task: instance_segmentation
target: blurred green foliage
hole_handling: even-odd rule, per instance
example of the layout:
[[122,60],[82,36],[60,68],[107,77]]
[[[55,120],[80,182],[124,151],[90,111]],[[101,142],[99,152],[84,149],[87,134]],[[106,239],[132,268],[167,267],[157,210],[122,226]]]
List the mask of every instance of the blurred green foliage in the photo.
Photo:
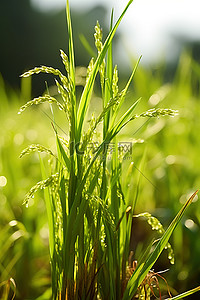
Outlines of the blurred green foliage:
[[[19,76],[25,71],[33,67],[41,65],[50,65],[62,70],[63,67],[59,58],[59,49],[68,49],[68,43],[65,10],[45,13],[35,9],[31,4],[30,0],[22,0],[18,1],[12,0],[0,0],[0,32],[1,44],[0,67],[0,72],[6,83],[15,88],[20,88],[20,80]],[[91,46],[93,44],[93,29],[98,19],[103,28],[104,37],[107,35],[109,27],[106,16],[109,14],[104,6],[95,6],[88,11],[83,9],[85,5],[81,4],[80,9],[71,11],[72,18],[75,49],[75,60],[77,66],[88,64],[90,58],[89,54],[85,50],[80,40],[80,36],[84,34]],[[185,40],[182,36],[175,36],[177,42],[181,47],[185,46],[191,50],[192,55],[196,60],[200,60],[199,51],[200,43]],[[43,83],[48,76],[43,75],[43,80],[37,77],[33,78],[32,91],[34,97],[41,94],[45,87]],[[177,61],[172,61],[164,70],[165,76],[165,80],[169,80],[174,73],[177,65]],[[118,32],[113,42],[116,43],[118,40]]]
[[[41,117],[33,112],[26,116],[26,120],[18,116],[17,112],[24,95],[10,89],[6,91],[3,80],[1,77],[0,84],[0,113],[2,122],[0,140],[0,202],[1,206],[0,213],[0,246],[1,250],[0,261],[0,282],[7,280],[13,276],[17,286],[17,299],[27,299],[31,295],[32,299],[41,294],[41,289],[45,290],[44,286],[50,281],[49,272],[48,251],[46,247],[48,239],[48,235],[45,236],[46,228],[46,219],[44,203],[40,198],[35,201],[34,206],[27,210],[22,204],[22,200],[25,194],[32,184],[40,178],[40,171],[38,167],[38,157],[34,156],[28,158],[24,160],[19,160],[19,155],[23,148],[31,142],[37,140],[43,140],[43,136],[39,137],[38,133],[42,131],[46,133],[45,140],[48,141],[47,130],[41,122]],[[30,88],[30,81],[26,83]]]

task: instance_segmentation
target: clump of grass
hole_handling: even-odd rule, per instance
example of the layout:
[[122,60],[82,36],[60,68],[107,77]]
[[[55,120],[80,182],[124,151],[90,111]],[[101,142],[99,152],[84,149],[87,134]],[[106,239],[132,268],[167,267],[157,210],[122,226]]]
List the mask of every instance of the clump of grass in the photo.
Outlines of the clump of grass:
[[[56,121],[53,122],[57,148],[56,154],[40,145],[32,145],[23,151],[21,156],[34,151],[45,152],[55,158],[55,165],[48,174],[41,159],[41,167],[43,179],[30,190],[25,199],[25,204],[40,188],[44,190],[49,226],[49,237],[50,257],[52,273],[52,299],[131,299],[136,295],[141,299],[150,299],[150,295],[154,293],[151,281],[146,288],[146,284],[152,267],[165,247],[169,247],[169,238],[177,225],[186,209],[194,198],[197,192],[192,195],[174,219],[165,232],[158,220],[148,214],[144,214],[153,229],[159,230],[162,238],[152,242],[142,256],[131,274],[127,280],[127,269],[129,265],[131,226],[136,200],[135,196],[129,202],[121,184],[123,160],[120,159],[119,151],[122,146],[118,141],[118,135],[128,123],[134,122],[140,118],[156,118],[166,116],[175,116],[178,112],[172,109],[154,108],[138,114],[135,111],[140,99],[135,101],[123,115],[119,117],[120,109],[125,100],[128,89],[134,77],[139,61],[137,63],[123,90],[119,92],[117,66],[113,68],[112,49],[112,40],[122,18],[133,0],[130,0],[114,26],[112,14],[110,32],[104,43],[102,39],[102,32],[98,21],[95,30],[95,43],[97,50],[97,59],[92,58],[89,64],[86,81],[81,97],[77,99],[76,90],[73,40],[69,4],[67,0],[67,19],[69,39],[69,51],[68,56],[61,50],[61,57],[66,71],[66,75],[51,67],[37,67],[21,75],[27,77],[41,72],[53,74],[56,78],[55,82],[60,96],[59,100],[48,95],[34,99],[20,108],[20,113],[33,104],[40,104],[44,102],[57,105],[66,115],[69,125],[68,139],[59,136]],[[87,121],[87,114],[95,81],[98,73],[100,74],[100,81],[102,97],[102,110],[99,116],[92,118],[88,130],[84,133],[84,127]],[[100,130],[100,123],[103,123],[101,134],[97,144],[96,132]]]

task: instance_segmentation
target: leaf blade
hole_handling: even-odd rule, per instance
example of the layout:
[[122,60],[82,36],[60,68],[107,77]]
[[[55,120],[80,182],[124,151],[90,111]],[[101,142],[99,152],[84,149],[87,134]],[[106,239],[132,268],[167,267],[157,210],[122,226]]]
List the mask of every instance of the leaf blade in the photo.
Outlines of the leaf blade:
[[77,133],[78,137],[78,141],[80,141],[81,134],[83,125],[83,123],[87,110],[89,103],[90,97],[91,95],[94,82],[100,66],[105,56],[109,46],[121,21],[127,10],[133,1],[134,0],[130,0],[126,6],[124,10],[118,19],[113,28],[110,32],[103,46],[102,50],[99,54],[95,63],[92,71],[89,77],[82,94],[78,110],[78,116],[77,120],[78,124]]
[[138,287],[142,282],[156,261],[166,245],[167,245],[169,239],[172,233],[180,221],[185,211],[189,205],[190,205],[194,198],[197,194],[199,190],[196,190],[186,202],[175,217],[171,223],[158,243],[154,250],[147,259],[138,276],[136,276],[138,273],[136,267],[136,270],[133,274],[127,285],[123,298],[123,300],[130,299],[130,297],[134,297],[133,296],[137,290]]

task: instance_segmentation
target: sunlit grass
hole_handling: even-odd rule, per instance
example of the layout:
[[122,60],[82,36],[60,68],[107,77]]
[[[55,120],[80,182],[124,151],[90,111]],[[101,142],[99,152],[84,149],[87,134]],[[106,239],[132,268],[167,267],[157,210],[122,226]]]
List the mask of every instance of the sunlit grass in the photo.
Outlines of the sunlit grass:
[[[75,66],[73,60],[73,43],[69,7],[67,7],[68,24],[70,41],[69,58],[61,51],[61,56],[66,68],[66,77],[53,69],[37,68],[24,76],[43,71],[51,72],[61,78],[56,83],[60,97],[47,95],[31,102],[20,110],[38,102],[47,101],[51,107],[45,104],[40,105],[40,110],[32,108],[19,117],[16,113],[16,103],[11,109],[7,98],[3,115],[7,124],[1,143],[2,172],[1,179],[1,193],[3,204],[1,230],[6,249],[1,254],[1,283],[16,275],[17,296],[26,291],[26,298],[31,296],[30,281],[35,282],[34,293],[38,297],[40,288],[46,294],[40,299],[50,298],[48,264],[47,256],[41,257],[48,238],[44,208],[43,195],[33,197],[36,190],[45,188],[45,201],[48,216],[53,299],[76,299],[80,294],[82,299],[95,299],[98,294],[101,299],[129,299],[137,292],[149,299],[151,291],[150,286],[144,286],[144,279],[151,278],[149,272],[163,249],[168,243],[168,239],[186,207],[180,208],[187,200],[191,194],[191,187],[197,189],[199,185],[198,164],[198,118],[199,104],[196,99],[198,95],[193,92],[191,78],[184,75],[192,70],[199,76],[197,65],[187,56],[183,56],[175,81],[170,84],[162,84],[162,79],[139,68],[134,70],[124,89],[119,92],[117,69],[112,64],[112,51],[111,42],[103,43],[98,24],[95,29],[96,34],[97,60],[93,60],[89,66],[86,84],[80,100],[76,98]],[[186,259],[188,263],[183,267],[186,273],[191,270],[198,275],[197,263],[199,252],[195,239],[199,232],[200,213],[195,202],[173,236],[172,245],[174,246],[176,263],[170,270],[182,280],[180,272]],[[165,223],[170,221],[180,211],[165,233],[154,219],[158,231],[153,238],[161,240],[148,245],[147,250],[156,249],[150,254],[146,250],[141,257],[134,255],[133,260],[140,259],[135,270],[129,261],[132,217],[135,214],[151,219],[153,213]],[[99,115],[92,116],[88,126],[87,110],[94,110],[90,105],[93,87],[97,72],[100,72],[102,99],[102,109],[98,108]],[[117,155],[119,141],[133,143],[132,153],[124,153]],[[35,153],[20,160],[13,156],[13,148],[17,153],[17,158],[24,147],[24,153],[39,151],[43,179],[40,175],[39,158]],[[162,118],[162,114],[172,114],[173,110],[157,109],[157,105],[172,107],[179,110],[179,115],[175,118]],[[36,256],[41,262],[41,271],[35,275],[31,269]],[[184,233],[188,231],[193,248],[187,243],[188,256],[184,258],[185,248]],[[12,240],[12,224],[22,224],[8,222],[16,219],[22,221],[24,228],[14,227],[14,240]],[[135,89],[127,104],[126,93],[133,79]],[[29,205],[28,209],[21,205],[26,191],[41,179],[26,197],[25,202]],[[12,271],[18,268],[25,270],[25,265],[29,270],[25,279],[21,271]],[[104,153],[104,146],[112,146],[113,154],[109,154],[110,148]],[[149,91],[143,92],[144,83],[150,86]],[[65,113],[61,122],[59,107]],[[20,288],[20,281],[26,279],[26,284]],[[179,290],[178,286],[170,280],[170,285]],[[135,102],[142,95],[144,99],[139,103]],[[58,107],[52,109],[52,102],[56,103]],[[152,214],[141,215],[145,210]],[[107,61],[103,60],[108,49]],[[11,239],[15,247],[12,253]],[[192,282],[184,289],[193,287]],[[150,118],[146,124],[143,117]],[[141,240],[145,248],[147,241]],[[17,103],[21,96],[15,96]],[[11,223],[3,230],[5,223]],[[163,208],[160,212],[156,208]],[[167,285],[163,288],[167,292]],[[134,227],[132,236],[134,240]],[[28,144],[34,144],[27,148]]]

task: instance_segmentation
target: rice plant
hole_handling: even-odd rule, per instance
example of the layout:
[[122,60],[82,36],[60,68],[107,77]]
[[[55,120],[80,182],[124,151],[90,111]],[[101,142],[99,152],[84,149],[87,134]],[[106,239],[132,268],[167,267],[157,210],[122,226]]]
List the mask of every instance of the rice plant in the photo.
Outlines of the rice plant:
[[[84,87],[79,100],[77,96],[72,27],[70,15],[69,1],[67,0],[66,8],[69,42],[68,56],[61,50],[60,55],[66,71],[65,75],[60,71],[51,67],[41,66],[24,73],[22,77],[28,77],[42,72],[54,75],[59,97],[53,97],[48,92],[44,95],[34,99],[21,107],[19,113],[23,112],[27,108],[36,104],[49,103],[52,111],[53,103],[65,114],[69,129],[66,136],[60,136],[57,121],[52,114],[52,125],[55,135],[57,152],[40,145],[31,145],[22,152],[21,157],[35,151],[41,153],[45,152],[51,159],[48,169],[41,158],[42,180],[35,185],[26,195],[24,202],[27,207],[30,200],[38,190],[44,190],[49,229],[49,242],[52,282],[52,299],[125,299],[150,299],[151,295],[155,296],[158,292],[161,300],[161,293],[156,273],[152,274],[152,268],[163,250],[167,247],[169,260],[174,263],[173,252],[168,240],[186,209],[191,203],[198,191],[194,192],[165,231],[159,221],[154,217],[147,213],[135,215],[135,209],[137,198],[137,190],[131,198],[122,188],[122,176],[126,176],[123,170],[123,161],[128,161],[130,175],[133,164],[133,144],[120,142],[119,137],[125,126],[142,118],[149,119],[176,115],[177,111],[172,109],[154,108],[139,113],[135,112],[141,99],[135,100],[123,115],[120,114],[122,105],[126,102],[126,96],[133,79],[139,63],[139,59],[123,90],[119,90],[117,65],[113,67],[112,46],[112,40],[121,21],[133,0],[129,1],[116,23],[113,26],[113,12],[111,17],[110,32],[103,43],[102,31],[98,22],[95,27],[95,44],[97,51],[97,56],[92,58],[87,69]],[[139,259],[137,263],[130,255],[131,226],[133,217],[145,217],[152,228],[156,230],[160,236],[151,242]],[[95,82],[99,75],[102,103],[102,110],[98,116],[92,115],[88,125],[88,112]]]

